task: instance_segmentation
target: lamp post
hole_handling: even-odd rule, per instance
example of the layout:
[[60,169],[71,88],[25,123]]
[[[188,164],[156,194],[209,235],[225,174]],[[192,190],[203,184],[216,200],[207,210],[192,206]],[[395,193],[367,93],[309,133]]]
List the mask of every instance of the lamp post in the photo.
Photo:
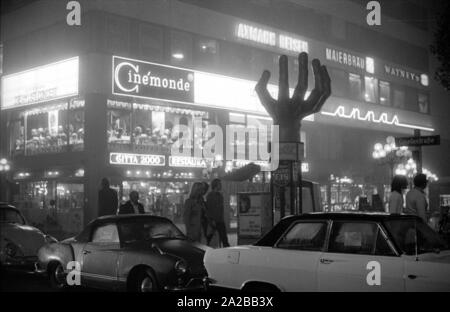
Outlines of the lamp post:
[[386,163],[389,167],[389,181],[392,181],[394,175],[394,171],[395,165],[402,163],[412,156],[412,152],[406,147],[397,147],[395,144],[395,137],[389,136],[386,140],[386,144],[378,143],[374,144],[374,150],[371,156],[381,165],[385,165]]
[[11,168],[11,164],[10,163],[6,158],[2,158],[1,160],[0,158],[0,201],[8,201],[8,194],[7,179],[7,175],[9,172]]

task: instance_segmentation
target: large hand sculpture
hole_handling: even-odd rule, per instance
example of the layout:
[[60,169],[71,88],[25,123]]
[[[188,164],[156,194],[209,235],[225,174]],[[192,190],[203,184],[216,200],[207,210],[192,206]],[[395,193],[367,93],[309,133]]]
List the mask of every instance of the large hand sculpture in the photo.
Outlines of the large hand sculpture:
[[288,61],[287,56],[281,55],[279,62],[279,83],[278,100],[273,99],[267,89],[267,85],[270,78],[270,72],[266,70],[263,73],[255,88],[261,102],[268,113],[273,119],[275,125],[279,125],[279,142],[300,142],[300,134],[301,120],[308,115],[319,112],[326,100],[331,95],[331,82],[326,67],[317,59],[312,60],[312,65],[315,81],[315,87],[311,92],[307,100],[304,99],[308,86],[308,54],[303,52],[299,54],[298,58],[299,62],[299,73],[297,85],[291,99],[289,92],[288,67]]

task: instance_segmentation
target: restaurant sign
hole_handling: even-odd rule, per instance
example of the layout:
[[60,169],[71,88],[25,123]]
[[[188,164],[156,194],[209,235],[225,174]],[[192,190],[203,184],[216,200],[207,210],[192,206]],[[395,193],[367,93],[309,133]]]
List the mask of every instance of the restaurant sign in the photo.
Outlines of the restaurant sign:
[[115,56],[113,56],[112,73],[113,78],[112,85],[112,93],[118,95],[133,97],[169,100],[176,102],[191,103],[194,101],[194,72],[189,70],[175,67]]
[[38,67],[21,72],[8,75],[2,77],[2,88],[1,109],[7,109],[25,106],[43,102],[51,101],[78,95],[79,63],[79,57],[69,59]]
[[194,157],[178,156],[169,156],[169,166],[174,167],[182,167],[203,168],[207,168],[207,160],[203,158]]
[[110,153],[110,164],[119,165],[128,165],[149,166],[165,166],[165,155],[136,154],[122,153],[117,153],[113,152],[115,153]]

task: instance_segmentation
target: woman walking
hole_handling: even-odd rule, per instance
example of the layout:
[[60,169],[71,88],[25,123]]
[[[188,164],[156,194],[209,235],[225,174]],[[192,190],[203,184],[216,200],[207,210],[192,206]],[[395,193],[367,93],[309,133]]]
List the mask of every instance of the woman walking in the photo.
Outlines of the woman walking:
[[202,234],[202,217],[204,208],[203,201],[202,197],[204,192],[204,188],[203,184],[199,182],[195,182],[192,187],[189,197],[184,204],[184,211],[183,218],[186,228],[186,233],[187,237],[194,241],[200,242]]
[[392,213],[402,213],[403,211],[404,203],[403,194],[405,190],[406,190],[408,186],[408,182],[406,176],[396,175],[393,179],[391,185],[391,193],[389,199],[389,212]]

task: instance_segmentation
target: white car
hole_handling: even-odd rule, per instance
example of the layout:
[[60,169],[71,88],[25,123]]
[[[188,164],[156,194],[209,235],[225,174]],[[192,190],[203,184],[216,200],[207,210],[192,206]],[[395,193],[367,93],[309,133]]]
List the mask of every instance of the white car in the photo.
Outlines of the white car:
[[204,263],[208,273],[207,286],[220,287],[252,291],[288,291],[292,292],[305,291],[450,291],[450,250],[435,232],[419,218],[411,215],[379,213],[351,213],[314,213],[287,217],[283,219],[266,235],[254,245],[208,250],[205,254]]

